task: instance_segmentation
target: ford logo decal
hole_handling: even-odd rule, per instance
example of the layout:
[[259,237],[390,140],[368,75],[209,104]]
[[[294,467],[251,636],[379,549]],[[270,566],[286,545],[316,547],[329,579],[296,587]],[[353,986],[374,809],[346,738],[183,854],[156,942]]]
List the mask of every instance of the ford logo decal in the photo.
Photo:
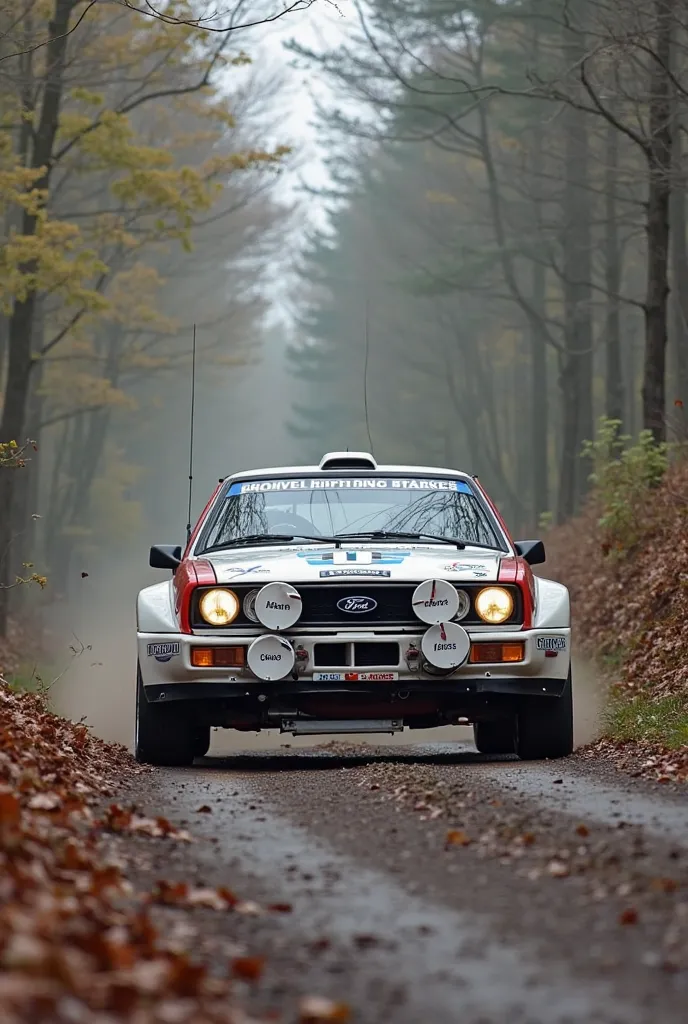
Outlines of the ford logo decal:
[[349,613],[364,613],[373,611],[377,606],[377,601],[369,597],[363,596],[353,596],[349,597],[345,597],[337,601],[337,606],[342,612]]

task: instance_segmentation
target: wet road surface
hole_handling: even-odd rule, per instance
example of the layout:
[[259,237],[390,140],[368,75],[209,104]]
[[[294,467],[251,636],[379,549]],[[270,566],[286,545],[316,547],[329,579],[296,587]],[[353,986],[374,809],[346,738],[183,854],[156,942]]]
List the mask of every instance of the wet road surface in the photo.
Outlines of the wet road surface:
[[159,770],[140,776],[129,795],[142,810],[184,822],[197,841],[188,845],[141,840],[136,880],[145,887],[162,878],[228,886],[242,898],[262,905],[289,902],[291,912],[237,915],[203,910],[159,910],[169,928],[187,929],[191,942],[212,964],[239,952],[268,957],[263,979],[243,992],[248,1009],[277,1011],[279,1020],[294,1021],[299,997],[316,994],[347,1002],[361,1023],[524,1024],[684,1022],[688,1015],[688,798],[679,791],[626,778],[577,759],[529,764],[482,758],[466,743],[442,743],[386,749],[334,744],[312,749],[257,751],[206,760],[187,770]]

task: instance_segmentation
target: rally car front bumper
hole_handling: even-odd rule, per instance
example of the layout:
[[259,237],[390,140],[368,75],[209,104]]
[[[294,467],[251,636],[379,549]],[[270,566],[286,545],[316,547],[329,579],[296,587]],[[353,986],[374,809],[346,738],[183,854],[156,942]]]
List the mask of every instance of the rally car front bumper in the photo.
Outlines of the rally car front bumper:
[[[563,690],[570,670],[570,629],[501,630],[480,628],[468,631],[472,643],[504,644],[524,642],[524,658],[519,662],[474,664],[468,661],[449,674],[424,671],[420,664],[409,664],[408,651],[413,648],[419,649],[422,633],[385,631],[368,632],[347,630],[300,635],[296,629],[284,635],[306,655],[287,678],[271,682],[259,679],[246,668],[197,667],[192,664],[192,648],[214,646],[236,647],[248,645],[261,634],[257,631],[240,635],[137,633],[140,677],[146,697],[151,702],[211,700],[253,696],[267,698],[301,694],[374,694],[378,697],[409,694],[478,696],[487,694],[504,695],[560,696]],[[318,644],[348,646],[352,651],[345,664],[322,664],[319,659]],[[365,665],[356,664],[355,644],[364,644],[369,652],[373,643],[384,645],[385,663],[371,663],[368,652]],[[398,661],[392,663],[387,653],[398,645]]]

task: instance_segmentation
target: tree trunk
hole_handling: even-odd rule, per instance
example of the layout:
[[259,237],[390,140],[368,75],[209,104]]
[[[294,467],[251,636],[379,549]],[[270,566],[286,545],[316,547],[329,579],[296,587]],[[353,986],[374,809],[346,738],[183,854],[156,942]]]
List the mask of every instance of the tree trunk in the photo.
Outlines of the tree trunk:
[[671,190],[672,150],[671,108],[672,86],[667,70],[670,66],[672,30],[677,26],[674,20],[675,0],[654,0],[656,35],[651,75],[649,110],[649,139],[646,151],[649,175],[646,228],[647,250],[647,281],[645,305],[645,348],[642,395],[643,405],[643,428],[651,431],[657,442],[666,441],[666,417],[665,413],[666,389],[665,372],[667,341],[667,301],[669,293],[668,270],[669,246],[669,206]]
[[[565,353],[560,380],[563,404],[562,417],[563,428],[561,470],[557,507],[557,518],[560,523],[574,514],[586,489],[587,477],[580,455],[583,441],[593,437],[592,404],[592,352],[593,348],[591,282],[592,278],[590,193],[588,189],[589,165],[589,145],[586,116],[572,105],[564,109],[564,167],[565,181],[562,205],[563,282]],[[564,28],[564,51],[568,65],[575,68],[585,53],[586,39],[579,30]]]
[[[669,409],[675,401],[682,403],[683,413],[681,420],[684,425],[688,411],[688,254],[686,212],[686,178],[683,166],[683,126],[678,118],[674,126],[673,147],[673,158],[674,170],[669,212],[670,222],[672,297],[672,344],[675,375],[669,396]],[[686,440],[684,427],[679,432],[682,440]]]
[[[529,335],[530,345],[531,433],[531,465],[533,496],[532,504],[533,512],[533,526],[537,527],[542,514],[549,511],[549,471],[548,467],[549,447],[549,420],[547,366],[547,344],[542,332],[535,324],[531,322]],[[544,318],[546,287],[546,272],[543,264],[535,262],[532,268],[532,305]]]
[[[63,90],[63,79],[70,17],[74,6],[74,0],[54,0],[52,16],[47,28],[46,65],[41,113],[35,135],[30,166],[35,170],[46,168],[33,188],[49,191],[53,148],[59,124]],[[3,408],[0,423],[0,438],[4,441],[16,440],[19,445],[24,439],[25,423],[33,355],[32,346],[37,297],[36,291],[30,291],[23,301],[15,301],[8,325],[8,356]],[[0,473],[0,537],[9,537],[11,533],[16,476],[14,472]],[[9,558],[5,557],[0,565],[0,637],[7,635],[8,591],[1,585],[10,583],[11,568]],[[30,236],[36,232],[37,218],[25,211],[22,221],[22,234]],[[32,264],[22,268],[27,273],[32,272]]]
[[[542,327],[546,312],[546,277],[545,254],[537,251],[532,265],[531,288],[531,305],[537,317],[529,319],[530,367],[530,471],[532,491],[532,527],[537,528],[543,513],[549,512],[549,416],[547,368],[547,339]],[[542,119],[537,117],[532,135],[530,172],[533,180],[533,216],[540,236],[544,237],[542,179],[544,159],[544,125]],[[537,0],[532,7],[534,12],[531,58],[532,67],[539,71],[541,61],[540,30],[541,3]]]
[[619,150],[619,133],[615,126],[609,122],[606,129],[605,194],[605,281],[607,294],[606,303],[605,332],[606,368],[605,379],[605,413],[608,418],[623,423],[624,403],[624,390],[621,354],[620,303],[619,298],[622,276],[622,259],[618,236],[618,221],[616,197],[618,182]]

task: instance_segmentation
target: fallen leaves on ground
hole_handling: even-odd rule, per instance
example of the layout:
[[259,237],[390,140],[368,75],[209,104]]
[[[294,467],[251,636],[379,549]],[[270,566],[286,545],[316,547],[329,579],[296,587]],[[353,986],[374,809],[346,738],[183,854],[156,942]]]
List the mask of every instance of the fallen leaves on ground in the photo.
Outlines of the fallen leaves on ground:
[[105,813],[102,820],[97,823],[107,831],[118,833],[127,832],[144,834],[154,838],[168,837],[177,840],[191,842],[191,835],[186,831],[177,829],[166,817],[160,817],[153,819],[139,816],[134,809],[126,810],[117,804],[112,804]]
[[[649,500],[638,509],[638,541],[630,548],[611,552],[603,545],[599,508],[595,506],[594,494],[579,516],[550,531],[547,537],[547,568],[543,574],[566,585],[570,591],[576,649],[599,661],[600,671],[623,706],[629,708],[635,721],[631,732],[627,721],[617,740],[606,739],[590,746],[584,756],[605,760],[623,772],[653,780],[688,782],[688,745],[680,740],[680,730],[667,746],[661,745],[667,735],[652,717],[652,704],[674,698],[685,710],[688,706],[688,533],[685,516],[688,506],[688,463],[685,459],[675,462]],[[635,720],[634,705],[641,699],[648,714]]]
[[150,819],[112,803],[99,821],[93,809],[113,793],[124,778],[143,771],[122,747],[97,740],[84,725],[68,723],[49,713],[40,696],[16,693],[0,681],[0,1001],[3,1024],[79,1024],[94,1020],[135,1020],[139,1024],[250,1024],[232,1000],[231,986],[234,976],[259,976],[258,962],[245,957],[243,967],[229,966],[225,977],[212,976],[205,965],[174,946],[174,936],[159,933],[149,912],[152,903],[224,910],[241,906],[230,890],[197,888],[163,881],[149,897],[135,892],[125,876],[126,866],[106,856],[101,838],[104,831],[114,831],[122,837],[146,835],[158,839],[184,840],[187,836],[164,818]]
[[666,783],[688,781],[688,747],[670,750],[655,743],[633,740],[624,741],[607,738],[603,738],[579,750],[576,756],[586,760],[603,761],[608,763],[617,770],[635,777]]
[[153,903],[169,906],[203,907],[220,911],[227,911],[235,908],[240,902],[231,891],[223,887],[215,888],[193,887],[184,882],[171,882],[160,880],[149,897]]
[[[426,828],[436,831],[436,839],[447,851],[454,847],[469,847],[461,856],[475,862],[491,860],[511,869],[524,884],[565,886],[571,891],[571,899],[589,904],[608,904],[609,922],[631,925],[642,916],[643,922],[663,920],[666,929],[663,953],[657,955],[656,966],[672,971],[688,969],[688,907],[685,872],[675,861],[669,846],[648,856],[648,840],[641,828],[619,821],[615,827],[564,819],[525,799],[490,795],[491,785],[483,778],[478,789],[470,778],[461,779],[451,767],[397,764],[378,761],[351,770],[353,779],[371,802],[393,803],[408,813],[415,826],[419,819],[415,811],[420,798],[430,809],[442,808],[446,819],[457,824],[445,832],[428,814]],[[447,864],[452,870],[456,858],[447,856]]]

